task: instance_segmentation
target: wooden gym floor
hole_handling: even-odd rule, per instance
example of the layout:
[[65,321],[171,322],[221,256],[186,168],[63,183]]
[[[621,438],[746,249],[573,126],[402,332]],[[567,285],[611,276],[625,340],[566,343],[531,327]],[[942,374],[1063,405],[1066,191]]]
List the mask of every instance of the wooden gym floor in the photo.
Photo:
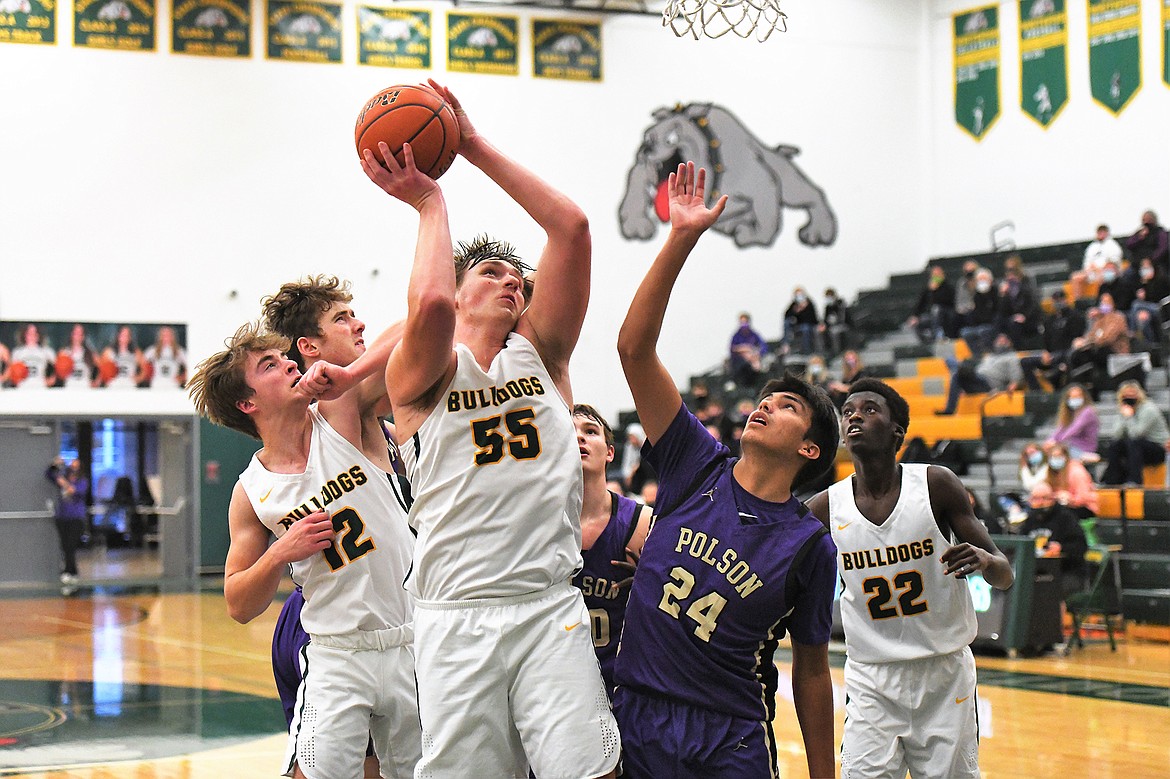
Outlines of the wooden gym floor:
[[[36,595],[7,593],[0,603],[0,776],[45,779],[216,779],[278,776],[283,750],[283,720],[270,673],[269,644],[278,606],[245,627],[227,618],[222,596],[211,582],[206,591],[163,594],[156,591],[80,590],[67,598],[49,591]],[[1031,779],[1077,777],[1129,779],[1166,776],[1170,770],[1170,645],[1130,639],[1113,654],[1105,642],[1094,642],[1066,657],[1015,659],[979,657],[980,680],[981,764],[985,779]],[[776,729],[783,777],[807,776],[788,684],[787,654],[779,661],[782,675]],[[834,653],[838,741],[843,719],[842,658]]]

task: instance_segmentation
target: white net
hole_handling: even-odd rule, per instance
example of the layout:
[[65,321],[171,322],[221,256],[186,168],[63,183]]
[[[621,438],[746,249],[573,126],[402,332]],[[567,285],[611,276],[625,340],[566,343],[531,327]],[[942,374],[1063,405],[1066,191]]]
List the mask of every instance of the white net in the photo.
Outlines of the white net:
[[786,14],[779,9],[779,0],[669,0],[663,12],[663,26],[669,26],[677,37],[691,36],[696,40],[703,36],[716,39],[732,31],[741,38],[755,37],[760,42],[767,40],[775,29],[786,33]]

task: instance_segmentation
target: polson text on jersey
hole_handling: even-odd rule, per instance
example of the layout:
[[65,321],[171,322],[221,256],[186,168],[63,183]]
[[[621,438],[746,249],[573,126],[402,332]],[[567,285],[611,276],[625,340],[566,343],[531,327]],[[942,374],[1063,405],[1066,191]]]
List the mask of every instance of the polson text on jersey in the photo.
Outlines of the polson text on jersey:
[[320,499],[314,495],[311,499],[312,507],[307,503],[303,503],[280,520],[280,524],[287,529],[297,520],[314,512],[323,509],[334,500],[362,485],[368,480],[360,465],[355,465],[326,482],[320,489]]
[[882,547],[853,552],[842,552],[842,569],[847,570],[873,568],[900,563],[932,556],[934,551],[934,544],[932,539],[927,538],[916,542],[900,544],[896,546]]
[[447,403],[447,412],[455,412],[502,405],[510,399],[544,394],[545,390],[538,376],[530,376],[525,378],[510,380],[501,387],[493,386],[468,390],[454,390],[449,393]]
[[735,588],[742,600],[753,592],[763,586],[763,582],[756,574],[751,572],[750,567],[733,548],[727,548],[717,560],[714,556],[715,550],[721,543],[719,539],[712,537],[701,531],[694,531],[682,526],[679,530],[679,538],[675,548],[676,553],[681,552],[685,549],[690,556],[713,567],[727,579]]

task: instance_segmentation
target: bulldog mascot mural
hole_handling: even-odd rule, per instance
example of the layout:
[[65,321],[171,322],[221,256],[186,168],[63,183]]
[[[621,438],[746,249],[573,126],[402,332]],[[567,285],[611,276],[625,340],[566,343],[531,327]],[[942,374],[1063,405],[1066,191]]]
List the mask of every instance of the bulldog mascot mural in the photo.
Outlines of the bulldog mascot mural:
[[730,197],[727,208],[713,229],[731,237],[739,247],[772,245],[781,230],[783,207],[806,210],[809,221],[798,231],[801,242],[812,247],[832,245],[837,237],[837,222],[824,193],[792,161],[800,150],[791,146],[767,147],[726,109],[709,103],[692,103],[656,110],[628,176],[627,187],[618,213],[622,236],[628,239],[649,240],[657,230],[657,221],[669,222],[667,178],[680,162],[691,160],[708,171],[708,197],[712,201],[724,193]]

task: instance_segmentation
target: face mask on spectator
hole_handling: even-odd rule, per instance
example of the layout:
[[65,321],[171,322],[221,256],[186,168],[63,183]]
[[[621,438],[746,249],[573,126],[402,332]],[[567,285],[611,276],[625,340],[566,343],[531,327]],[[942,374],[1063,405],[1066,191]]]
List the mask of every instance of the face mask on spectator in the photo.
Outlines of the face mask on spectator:
[[1048,459],[1049,468],[1053,470],[1058,471],[1064,468],[1067,462],[1066,458],[1062,456],[1050,456]]
[[1067,400],[1067,404],[1070,409],[1076,410],[1083,406],[1085,400],[1081,397],[1069,397]]
[[1102,273],[1102,280],[1108,283],[1115,281],[1117,277],[1116,271],[1106,269]]
[[1043,452],[1035,451],[1029,454],[1027,458],[1028,463],[1033,467],[1039,466],[1043,460]]
[[1144,280],[1148,280],[1154,277],[1154,269],[1151,267],[1144,267],[1140,269],[1140,277]]
[[794,300],[798,303],[803,303],[807,301],[807,296],[803,293],[796,293],[794,296]]
[[811,375],[815,376],[819,376],[823,372],[824,366],[819,364],[811,364],[809,367],[809,371]]
[[1103,314],[1107,314],[1113,312],[1113,305],[1108,303],[1101,303],[1098,307],[1099,312]]
[[991,288],[991,283],[984,281],[980,281],[976,283],[976,290],[981,293],[987,293]]

